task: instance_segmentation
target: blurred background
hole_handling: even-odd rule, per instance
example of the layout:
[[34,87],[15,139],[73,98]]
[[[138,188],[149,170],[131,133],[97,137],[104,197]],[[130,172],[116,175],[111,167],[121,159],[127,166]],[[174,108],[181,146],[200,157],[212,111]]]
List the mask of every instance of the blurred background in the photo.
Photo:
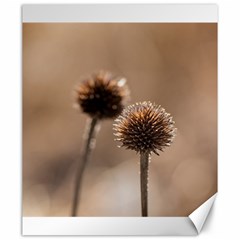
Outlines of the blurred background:
[[[217,191],[217,24],[163,23],[152,24],[146,23],[135,24],[125,23],[89,23],[23,23],[23,216],[70,216],[76,163],[80,158],[84,129],[88,116],[73,108],[74,100],[73,88],[92,73],[102,69],[108,70],[117,75],[126,77],[131,91],[131,103],[147,100],[160,104],[174,117],[178,131],[174,143],[158,156],[152,155],[150,167],[149,192],[149,216],[187,216]],[[133,151],[118,148],[113,135],[111,119],[102,122],[100,131],[97,137],[96,148],[92,154],[84,175],[81,198],[78,216],[141,216],[140,199],[139,156]]]

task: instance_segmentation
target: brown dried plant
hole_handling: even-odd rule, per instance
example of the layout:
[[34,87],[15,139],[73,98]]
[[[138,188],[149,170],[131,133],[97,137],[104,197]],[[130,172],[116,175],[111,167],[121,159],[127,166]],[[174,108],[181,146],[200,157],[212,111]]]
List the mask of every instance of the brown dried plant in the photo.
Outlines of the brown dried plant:
[[141,194],[142,216],[148,216],[148,178],[149,164],[150,156],[152,152],[159,155],[158,150],[163,151],[165,147],[170,146],[174,138],[176,133],[176,129],[174,126],[174,122],[170,114],[166,112],[164,108],[158,105],[154,104],[145,101],[128,106],[115,121],[114,126],[116,141],[119,141],[123,144],[119,147],[124,147],[135,151],[140,154],[140,172],[141,190]]
[[107,119],[115,118],[120,114],[123,109],[125,104],[129,97],[129,91],[126,85],[126,79],[118,77],[116,79],[110,72],[101,70],[99,73],[93,75],[87,79],[77,86],[76,91],[76,101],[82,112],[87,114],[90,118],[86,126],[86,133],[83,140],[84,144],[82,152],[82,157],[78,164],[76,171],[77,171],[75,180],[73,201],[71,215],[76,216],[77,214],[80,196],[81,187],[83,175],[88,159],[93,148],[96,140],[96,134],[99,128],[99,124],[100,120]]

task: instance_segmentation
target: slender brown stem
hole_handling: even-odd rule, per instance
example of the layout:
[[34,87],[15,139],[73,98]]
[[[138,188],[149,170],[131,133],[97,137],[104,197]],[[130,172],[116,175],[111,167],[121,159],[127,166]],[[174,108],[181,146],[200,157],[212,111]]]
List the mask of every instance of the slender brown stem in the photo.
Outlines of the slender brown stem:
[[141,203],[142,213],[142,217],[147,217],[148,215],[148,181],[149,163],[149,159],[150,155],[149,152],[142,152],[140,156],[140,176],[141,194]]
[[83,174],[91,152],[94,146],[94,142],[96,137],[98,118],[92,118],[88,124],[87,122],[86,133],[83,140],[84,144],[84,145],[82,153],[82,157],[81,161],[78,162],[77,170],[75,181],[74,189],[74,193],[72,205],[71,216],[73,216],[73,217],[77,215],[78,206],[80,197],[81,189]]

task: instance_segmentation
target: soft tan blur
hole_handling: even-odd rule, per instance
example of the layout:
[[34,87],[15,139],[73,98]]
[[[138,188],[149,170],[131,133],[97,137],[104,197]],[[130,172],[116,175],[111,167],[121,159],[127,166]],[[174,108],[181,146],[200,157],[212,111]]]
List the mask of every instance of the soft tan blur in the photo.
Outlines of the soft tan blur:
[[[70,206],[73,194],[73,180],[77,161],[79,161],[82,143],[82,137],[87,116],[73,108],[73,88],[90,73],[104,68],[127,78],[131,93],[131,103],[147,100],[160,104],[173,115],[178,131],[174,143],[158,156],[152,155],[150,170],[149,197],[149,216],[185,216],[189,214],[217,191],[217,24],[209,24],[94,24],[70,23],[34,24],[24,23],[23,28],[23,212],[24,216],[70,216]],[[96,148],[90,158],[84,177],[79,213],[83,216],[140,216],[139,156],[135,152],[118,148],[112,133],[112,120],[102,122],[101,129],[98,135]]]

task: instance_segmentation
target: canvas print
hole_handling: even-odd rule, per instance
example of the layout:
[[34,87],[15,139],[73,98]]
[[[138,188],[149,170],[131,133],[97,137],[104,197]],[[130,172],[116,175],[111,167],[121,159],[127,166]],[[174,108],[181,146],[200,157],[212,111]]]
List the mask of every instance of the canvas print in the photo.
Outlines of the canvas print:
[[22,169],[23,193],[23,217],[160,217],[187,216],[217,192],[217,23],[23,23],[23,165]]

